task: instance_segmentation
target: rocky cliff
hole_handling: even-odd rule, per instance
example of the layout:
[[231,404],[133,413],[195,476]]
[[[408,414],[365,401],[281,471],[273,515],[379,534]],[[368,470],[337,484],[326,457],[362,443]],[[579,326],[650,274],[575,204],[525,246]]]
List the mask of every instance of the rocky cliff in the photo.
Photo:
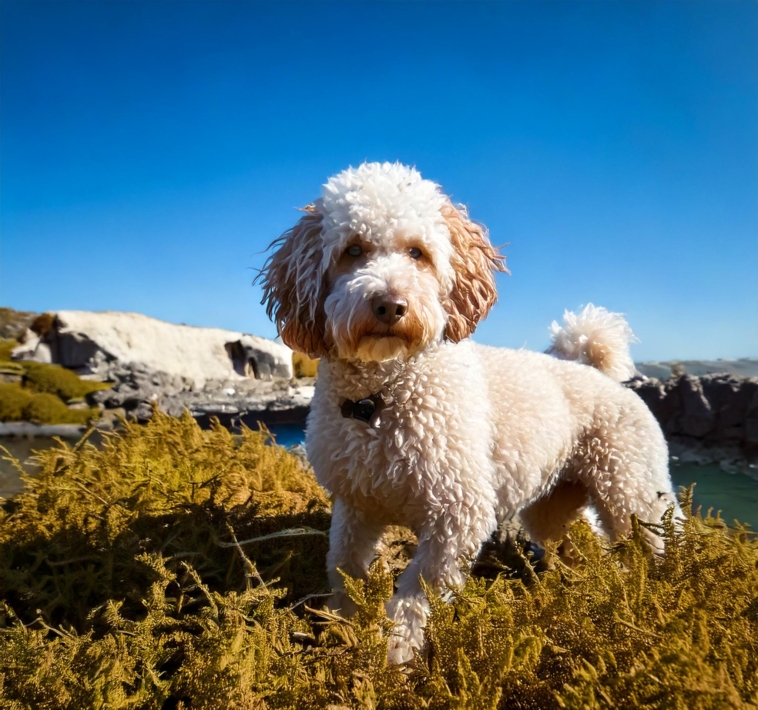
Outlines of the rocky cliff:
[[639,378],[627,383],[646,403],[658,420],[670,444],[672,454],[697,462],[739,460],[758,461],[758,378],[743,378],[724,373],[698,376],[685,375],[665,380]]

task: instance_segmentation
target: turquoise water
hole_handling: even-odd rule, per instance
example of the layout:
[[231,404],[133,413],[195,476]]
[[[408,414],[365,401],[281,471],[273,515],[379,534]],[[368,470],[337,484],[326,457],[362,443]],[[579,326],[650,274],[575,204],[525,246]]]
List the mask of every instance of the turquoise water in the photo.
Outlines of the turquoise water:
[[685,464],[671,467],[671,475],[676,491],[678,486],[687,487],[695,482],[693,509],[700,504],[704,515],[708,508],[713,508],[713,515],[720,509],[725,523],[732,525],[735,519],[742,523],[750,523],[752,530],[758,530],[758,479],[742,473],[729,473],[715,465],[699,466]]
[[[721,509],[724,520],[731,525],[735,519],[751,525],[753,529],[758,530],[758,471],[755,478],[741,473],[729,473],[714,465],[702,466],[684,464],[671,466],[671,474],[675,488],[696,483],[694,494],[695,505],[701,505],[704,513],[710,506],[716,511]],[[11,454],[21,461],[29,472],[34,472],[29,460],[33,450],[49,448],[55,444],[53,439],[43,437],[32,439],[2,437],[0,445],[8,448]],[[0,497],[6,497],[21,490],[19,472],[9,461],[0,460]],[[290,447],[304,442],[304,429],[296,425],[280,425],[269,428],[279,445]]]

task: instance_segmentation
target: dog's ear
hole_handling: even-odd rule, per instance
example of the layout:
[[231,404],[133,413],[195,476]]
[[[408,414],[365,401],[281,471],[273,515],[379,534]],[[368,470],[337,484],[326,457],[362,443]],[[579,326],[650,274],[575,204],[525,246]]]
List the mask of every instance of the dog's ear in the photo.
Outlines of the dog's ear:
[[442,213],[449,229],[453,251],[451,262],[454,272],[454,281],[452,290],[444,306],[449,315],[444,337],[449,341],[457,342],[472,335],[479,321],[485,318],[497,299],[497,294],[494,276],[494,271],[504,271],[509,273],[505,265],[505,259],[490,243],[485,227],[470,220],[464,206],[454,207],[451,202],[442,207]]
[[274,320],[284,343],[294,350],[305,353],[312,357],[325,356],[329,349],[325,341],[325,318],[323,308],[323,276],[321,270],[322,244],[321,240],[322,216],[315,204],[304,208],[305,213],[296,225],[272,243],[271,248],[276,249],[266,262],[260,275],[263,294],[262,304],[266,306],[267,315]]

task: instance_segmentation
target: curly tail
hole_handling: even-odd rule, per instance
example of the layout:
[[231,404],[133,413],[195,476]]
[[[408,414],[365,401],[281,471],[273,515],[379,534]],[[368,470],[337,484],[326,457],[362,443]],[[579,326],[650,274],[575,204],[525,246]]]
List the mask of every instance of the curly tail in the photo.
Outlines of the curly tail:
[[636,339],[627,322],[621,314],[610,312],[603,308],[588,304],[581,313],[577,314],[571,311],[565,311],[563,327],[555,320],[550,327],[552,344],[546,353],[563,360],[574,360],[594,367],[618,382],[622,382],[632,378],[636,371],[628,348]]

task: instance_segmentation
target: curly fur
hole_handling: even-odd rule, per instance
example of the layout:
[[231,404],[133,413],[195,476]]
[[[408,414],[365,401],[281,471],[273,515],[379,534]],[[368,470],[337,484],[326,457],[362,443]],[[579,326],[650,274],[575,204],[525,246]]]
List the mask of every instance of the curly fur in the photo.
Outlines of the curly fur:
[[589,303],[579,315],[571,311],[565,311],[563,327],[555,321],[551,324],[552,345],[546,352],[561,359],[574,360],[594,367],[620,382],[632,379],[636,370],[628,348],[636,339],[630,327],[621,314],[609,312],[604,308]]
[[[397,164],[367,163],[331,178],[299,224],[280,238],[263,274],[264,300],[287,345],[322,358],[306,435],[306,449],[319,482],[333,494],[334,504],[327,566],[335,594],[331,606],[350,614],[338,569],[357,577],[365,574],[387,524],[411,526],[420,539],[416,555],[399,579],[387,612],[397,622],[389,653],[391,662],[407,661],[422,644],[428,606],[419,577],[440,591],[463,582],[463,562],[470,561],[501,520],[519,513],[532,538],[539,540],[561,540],[567,525],[592,505],[602,528],[612,537],[629,532],[631,514],[655,521],[674,500],[668,470],[667,446],[655,420],[637,395],[612,380],[625,378],[630,331],[621,317],[590,306],[579,316],[567,315],[567,327],[554,329],[554,356],[481,346],[467,339],[496,301],[494,272],[505,269],[503,257],[491,246],[485,228],[472,222],[464,208],[454,207],[436,184],[423,179],[416,170]],[[371,423],[341,416],[343,402],[378,395],[383,405]],[[402,299],[408,310],[396,323],[383,322],[371,308],[376,298]]]

